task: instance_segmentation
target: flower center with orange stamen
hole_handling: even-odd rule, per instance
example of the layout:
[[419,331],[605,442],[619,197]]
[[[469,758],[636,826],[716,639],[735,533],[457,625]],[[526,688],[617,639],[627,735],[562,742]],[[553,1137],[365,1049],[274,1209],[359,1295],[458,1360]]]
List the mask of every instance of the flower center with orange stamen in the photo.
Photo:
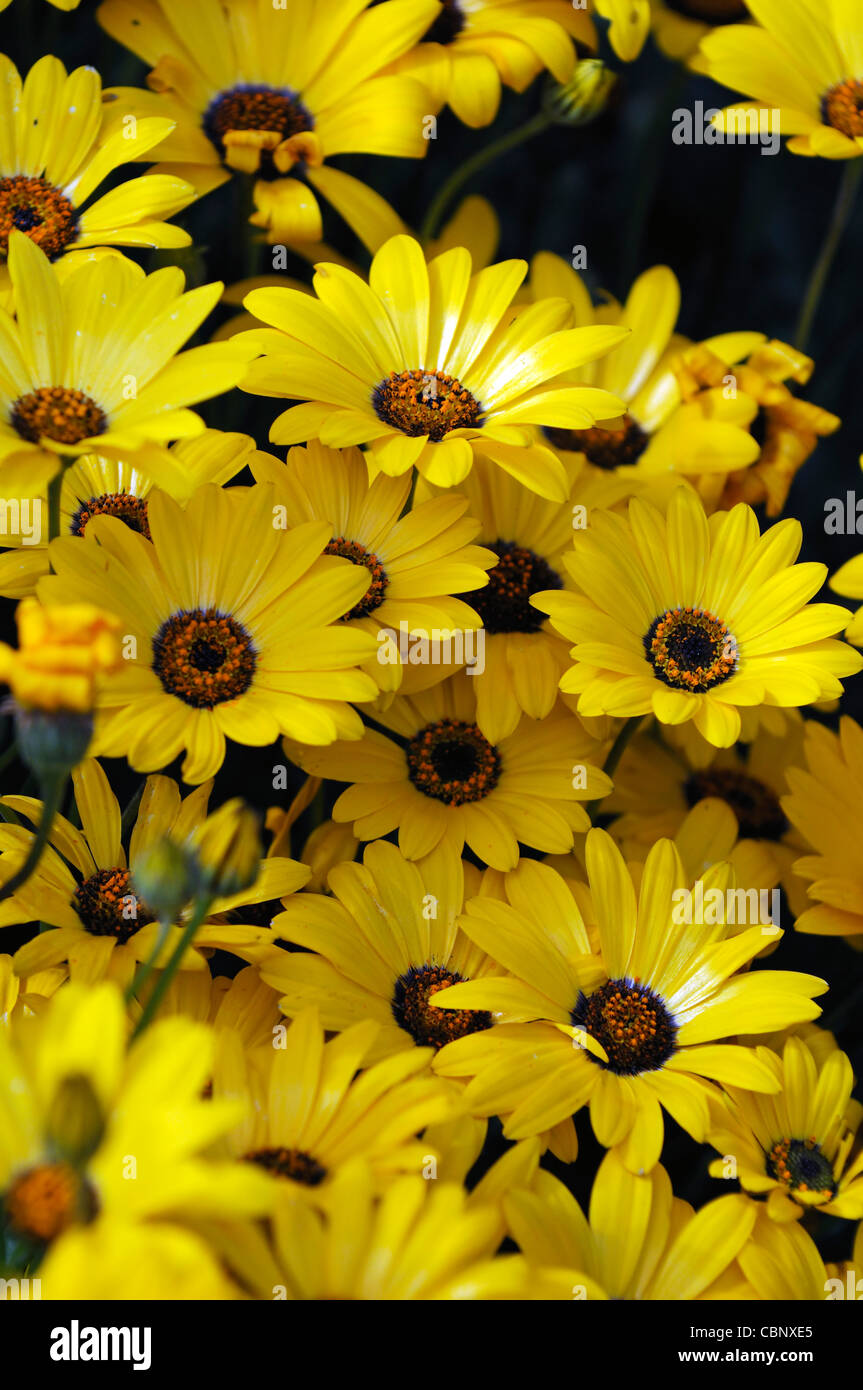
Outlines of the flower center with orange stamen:
[[623,418],[621,429],[611,430],[594,427],[582,430],[558,428],[547,428],[544,432],[552,445],[560,450],[584,453],[590,462],[601,469],[612,470],[617,467],[634,464],[647,447],[649,437],[628,413]]
[[426,964],[420,967],[411,966],[396,982],[391,1006],[393,1015],[398,1025],[412,1036],[418,1046],[430,1046],[439,1049],[455,1039],[490,1028],[492,1024],[491,1013],[485,1010],[432,1008],[429,1004],[430,998],[436,993],[462,981],[464,977],[439,965]]
[[0,254],[7,254],[11,231],[16,229],[28,235],[51,260],[57,259],[77,234],[77,217],[71,201],[44,178],[21,175],[0,178]]
[[682,607],[669,610],[654,620],[643,640],[645,654],[659,680],[672,688],[694,693],[703,693],[729,679],[737,669],[739,657],[736,641],[722,621],[706,611],[696,608]]
[[306,1152],[295,1148],[269,1147],[245,1154],[245,1160],[263,1168],[277,1177],[291,1179],[306,1186],[316,1187],[327,1177],[327,1169]]
[[129,871],[123,868],[99,870],[76,888],[72,904],[87,931],[96,936],[112,936],[124,945],[140,928],[156,920],[131,888]]
[[677,1028],[663,1002],[648,988],[628,980],[610,980],[589,996],[581,993],[571,1014],[571,1025],[582,1028],[603,1045],[608,1057],[607,1063],[586,1051],[587,1056],[599,1066],[620,1075],[634,1075],[661,1068],[675,1050]]
[[461,6],[457,0],[442,0],[443,9],[423,36],[421,42],[431,42],[447,45],[455,41],[466,25],[466,19]]
[[825,123],[852,139],[863,136],[863,81],[855,78],[850,78],[835,85],[826,92],[822,99],[822,117]]
[[39,1164],[18,1175],[7,1190],[3,1203],[8,1223],[19,1235],[44,1242],[50,1242],[76,1221],[87,1221],[95,1214],[97,1204],[95,1194],[87,1184],[83,1184],[71,1166],[61,1162]]
[[84,535],[88,523],[95,515],[107,515],[116,517],[125,523],[130,529],[143,535],[150,541],[151,536],[148,520],[148,507],[147,500],[128,493],[106,493],[81,503],[73,515],[70,525],[71,534],[79,537]]
[[690,808],[705,798],[714,797],[725,801],[736,817],[741,838],[780,840],[790,826],[774,791],[764,783],[742,771],[731,768],[713,768],[692,772],[683,789]]
[[[288,88],[271,87],[265,84],[240,84],[217,95],[211,102],[203,116],[202,125],[205,134],[223,159],[226,154],[224,136],[231,131],[277,132],[282,140],[314,130],[314,118],[300,100],[296,92]],[[261,167],[256,175],[266,180],[281,177],[273,164],[271,150],[261,150]]]
[[257,664],[257,655],[250,636],[238,621],[214,608],[178,612],[164,622],[153,640],[153,669],[167,693],[174,695],[193,707],[212,709],[217,705],[240,696],[250,687]]
[[738,21],[748,16],[749,12],[745,0],[665,0],[666,5],[671,9],[687,17],[700,20],[704,23],[720,26]]
[[562,579],[541,556],[512,542],[498,540],[486,546],[499,556],[497,565],[488,572],[488,586],[461,596],[479,615],[487,632],[491,634],[516,632],[523,633],[538,633],[547,616],[530,605],[532,594],[545,590],[562,588]]
[[100,407],[85,393],[75,388],[55,386],[39,388],[22,396],[13,404],[9,422],[22,438],[36,444],[43,436],[57,443],[73,444],[104,433],[107,427],[107,419]]
[[366,593],[353,608],[343,615],[342,621],[366,616],[375,610],[383,603],[389,580],[378,557],[359,542],[350,541],[341,536],[329,541],[324,550],[324,554],[340,556],[368,569],[372,577],[372,581]]
[[409,778],[415,787],[427,796],[455,807],[483,799],[496,786],[501,770],[501,759],[497,749],[483,736],[477,725],[460,720],[446,718],[423,728],[410,740],[406,751]]
[[804,1140],[784,1139],[774,1144],[767,1156],[766,1171],[794,1193],[824,1193],[831,1198],[837,1189],[832,1165],[814,1138]]
[[373,408],[380,419],[410,437],[428,436],[431,441],[439,442],[454,429],[479,427],[482,423],[482,408],[470,392],[456,379],[439,370],[430,372],[417,369],[393,373],[377,385],[372,394]]

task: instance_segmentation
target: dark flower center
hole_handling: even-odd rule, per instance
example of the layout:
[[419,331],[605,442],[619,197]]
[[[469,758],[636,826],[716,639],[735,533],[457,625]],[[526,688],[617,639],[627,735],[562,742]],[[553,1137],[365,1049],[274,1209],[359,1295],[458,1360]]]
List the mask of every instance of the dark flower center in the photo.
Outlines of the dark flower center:
[[76,888],[72,904],[87,931],[93,935],[115,937],[120,944],[124,944],[142,927],[157,920],[131,889],[129,871],[121,868],[99,870]]
[[529,600],[534,593],[549,589],[562,588],[562,579],[541,556],[512,542],[498,540],[487,546],[498,555],[498,564],[488,572],[489,585],[461,597],[478,612],[487,633],[532,633],[540,631],[546,616],[531,605]]
[[654,620],[643,640],[645,654],[659,680],[673,688],[695,693],[702,693],[729,679],[736,672],[739,657],[736,641],[722,621],[705,611],[697,608],[684,607],[668,610]]
[[749,13],[745,0],[665,0],[666,5],[671,9],[685,16],[696,19],[708,24],[719,26],[735,22],[746,17]]
[[855,78],[850,78],[829,89],[822,98],[822,118],[826,124],[831,126],[852,139],[863,136],[863,81]]
[[458,0],[442,0],[443,8],[423,37],[422,42],[433,42],[446,45],[455,41],[465,26],[466,20]]
[[373,612],[383,603],[389,580],[378,557],[360,543],[340,536],[329,541],[323,553],[345,558],[357,565],[363,566],[371,573],[372,581],[366,593],[355,606],[343,615],[343,621],[363,617]]
[[153,668],[166,691],[194,707],[213,709],[216,705],[243,695],[251,684],[258,659],[250,635],[238,621],[214,608],[185,611],[173,615],[162,624],[153,641]]
[[[276,132],[282,140],[314,130],[314,119],[292,89],[271,87],[264,84],[239,84],[213,98],[202,119],[202,129],[223,159],[226,153],[224,138],[229,131]],[[273,162],[271,150],[261,150],[257,176],[267,181],[281,177]]]
[[147,500],[128,493],[106,493],[81,503],[73,515],[70,526],[71,534],[79,537],[84,535],[88,523],[96,515],[107,515],[116,517],[125,523],[130,529],[143,535],[150,541],[151,537],[148,521],[148,507]]
[[0,254],[7,254],[10,234],[13,229],[26,233],[51,260],[57,259],[77,234],[77,217],[71,201],[42,177],[17,175],[0,178]]
[[587,1056],[599,1066],[620,1075],[634,1075],[661,1068],[674,1052],[677,1028],[664,1004],[650,989],[627,980],[611,980],[587,997],[581,992],[571,1015],[571,1025],[581,1027],[603,1045],[608,1057],[607,1064],[587,1051]]
[[106,415],[87,394],[73,387],[41,387],[18,398],[12,407],[10,423],[22,438],[36,444],[43,436],[59,443],[74,444],[104,432],[107,427]]
[[479,427],[482,423],[482,408],[470,392],[456,379],[443,372],[416,369],[392,373],[375,387],[372,396],[373,409],[381,420],[411,437],[427,436],[434,442],[438,442],[454,429]]
[[501,770],[500,755],[474,724],[447,718],[425,727],[410,740],[406,751],[409,778],[414,785],[427,796],[453,806],[483,799],[496,786]]
[[805,1140],[785,1139],[774,1144],[767,1157],[766,1166],[768,1173],[794,1192],[827,1192],[832,1196],[837,1191],[832,1164],[828,1160],[815,1140],[809,1137]]
[[789,823],[773,790],[759,780],[741,771],[730,768],[716,768],[693,772],[687,780],[684,790],[688,805],[692,807],[707,796],[719,798],[728,804],[737,818],[740,837],[778,841],[787,832]]
[[253,1163],[278,1177],[290,1179],[310,1187],[318,1186],[327,1176],[327,1169],[306,1152],[295,1148],[269,1147],[245,1154],[246,1161]]
[[80,1178],[71,1166],[62,1162],[39,1164],[24,1171],[15,1178],[5,1194],[3,1205],[9,1226],[21,1236],[47,1243],[54,1239],[75,1222],[86,1223],[96,1214],[98,1203],[93,1188]]
[[581,452],[597,467],[610,471],[620,466],[634,464],[647,447],[649,437],[628,413],[623,418],[622,428],[614,430],[603,429],[596,426],[582,430],[555,428],[547,428],[544,432],[553,446],[564,451]]
[[429,1006],[429,999],[436,993],[462,981],[463,976],[437,965],[426,964],[420,967],[412,967],[396,981],[391,1007],[393,1015],[398,1025],[412,1036],[418,1046],[430,1046],[439,1049],[455,1039],[490,1028],[492,1024],[491,1014],[484,1010],[458,1009],[440,1009]]

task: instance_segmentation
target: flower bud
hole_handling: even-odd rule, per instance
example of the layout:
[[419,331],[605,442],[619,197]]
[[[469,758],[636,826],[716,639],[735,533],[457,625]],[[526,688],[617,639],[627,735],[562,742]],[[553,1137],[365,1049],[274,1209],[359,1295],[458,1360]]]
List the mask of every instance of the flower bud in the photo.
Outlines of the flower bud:
[[53,1152],[61,1159],[75,1166],[85,1163],[99,1146],[104,1130],[104,1116],[101,1104],[88,1078],[81,1074],[70,1074],[60,1081],[50,1103],[46,1119],[46,1137]]
[[311,868],[312,874],[306,887],[307,891],[324,892],[329,871],[338,863],[351,861],[355,858],[359,843],[349,824],[338,824],[329,819],[316,827],[307,838],[300,859]]
[[189,840],[193,858],[193,874],[196,892],[220,897],[232,895],[252,886],[258,877],[263,851],[259,815],[239,798],[234,798],[212,813]]
[[176,922],[184,906],[193,895],[195,887],[193,862],[189,851],[166,835],[148,847],[137,859],[132,876],[131,885],[150,911],[160,922]]
[[543,92],[543,111],[554,123],[574,127],[586,126],[596,120],[607,108],[618,81],[616,74],[605,66],[600,59],[586,58],[577,62],[569,80],[562,84],[549,80]]

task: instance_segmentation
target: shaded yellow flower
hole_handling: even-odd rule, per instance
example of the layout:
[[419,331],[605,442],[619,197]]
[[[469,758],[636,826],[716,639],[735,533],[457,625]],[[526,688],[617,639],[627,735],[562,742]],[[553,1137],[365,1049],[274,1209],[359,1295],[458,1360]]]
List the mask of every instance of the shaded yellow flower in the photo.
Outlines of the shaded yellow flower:
[[30,597],[22,600],[16,611],[19,645],[17,650],[0,643],[0,680],[9,685],[19,708],[52,712],[89,713],[94,707],[96,684],[106,674],[118,671],[121,665],[120,624],[116,617],[91,604],[45,605]]

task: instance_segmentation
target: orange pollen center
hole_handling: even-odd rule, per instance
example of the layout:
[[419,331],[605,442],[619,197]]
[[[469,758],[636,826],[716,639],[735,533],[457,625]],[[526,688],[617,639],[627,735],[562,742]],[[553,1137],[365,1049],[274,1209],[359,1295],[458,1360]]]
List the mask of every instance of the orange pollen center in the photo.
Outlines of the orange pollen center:
[[313,1187],[319,1185],[327,1175],[327,1169],[306,1152],[295,1148],[271,1147],[250,1152],[245,1155],[246,1161],[253,1163],[278,1177],[291,1179],[304,1185]]
[[43,437],[58,443],[75,444],[103,433],[108,426],[104,412],[87,394],[75,388],[55,386],[39,388],[18,398],[11,410],[10,423],[23,439],[36,444]]
[[164,622],[153,640],[153,669],[166,691],[194,707],[212,709],[217,705],[240,696],[250,687],[257,664],[257,655],[250,636],[238,621],[214,608],[178,612]]
[[4,1206],[9,1223],[19,1234],[47,1242],[53,1240],[76,1219],[80,1185],[74,1170],[65,1163],[45,1163],[29,1169],[15,1179],[5,1195]]
[[148,520],[148,507],[147,500],[128,493],[110,493],[91,498],[81,503],[73,515],[70,526],[71,535],[83,536],[87,525],[94,516],[105,515],[116,517],[125,523],[130,529],[143,535],[150,541],[151,536]]
[[852,139],[863,137],[863,81],[855,78],[850,78],[829,89],[822,99],[822,116],[825,123]]
[[456,379],[443,372],[417,369],[394,373],[379,383],[372,393],[373,408],[380,419],[410,437],[428,436],[432,442],[440,442],[451,430],[478,428],[482,423],[482,408],[471,393]]
[[[222,157],[225,153],[224,136],[231,131],[275,132],[284,140],[313,130],[316,122],[292,89],[271,87],[263,84],[241,84],[214,97],[203,118],[203,130]],[[272,161],[272,151],[262,151],[258,178],[273,179],[279,175]]]
[[77,231],[77,220],[74,207],[68,198],[42,177],[18,175],[0,178],[0,253],[6,255],[11,232],[16,229],[29,236],[51,260],[56,259],[74,238]]
[[603,429],[596,426],[586,429],[547,428],[545,433],[551,444],[557,449],[584,453],[590,463],[604,470],[612,470],[618,467],[634,464],[644,451],[649,441],[648,436],[628,413],[623,418],[622,427],[615,430]]
[[452,807],[483,799],[496,787],[501,770],[501,759],[497,750],[483,735],[476,724],[447,718],[425,727],[410,740],[406,752],[409,778],[415,787],[426,796],[443,802]]
[[589,1052],[585,1054],[599,1066],[621,1075],[634,1075],[661,1068],[674,1051],[677,1029],[663,1002],[648,988],[634,980],[611,980],[587,997],[582,992],[571,1014],[571,1023],[582,1028],[604,1046],[609,1062],[603,1062]]
[[804,1140],[794,1139],[784,1139],[774,1144],[767,1156],[766,1166],[768,1173],[793,1192],[808,1193],[825,1193],[825,1201],[834,1195],[836,1188],[833,1167],[813,1136]]
[[438,965],[427,964],[420,967],[411,966],[396,982],[391,1006],[393,1015],[398,1025],[413,1037],[418,1046],[431,1046],[438,1050],[454,1039],[491,1028],[492,1024],[491,1014],[484,1010],[458,1009],[442,1009],[430,1007],[429,1002],[432,996],[462,981],[463,977]]
[[673,688],[694,693],[702,693],[729,679],[737,670],[739,655],[736,641],[721,620],[700,608],[680,607],[666,612],[654,620],[643,640],[645,654],[659,680]]
[[93,935],[114,937],[123,945],[142,927],[156,920],[131,888],[129,871],[125,868],[101,869],[80,884],[75,891],[72,904],[87,931]]
[[363,566],[371,573],[372,581],[367,591],[355,606],[343,615],[343,621],[366,616],[377,609],[383,603],[389,580],[378,557],[359,542],[347,540],[343,535],[329,541],[323,553],[348,559],[355,565]]

